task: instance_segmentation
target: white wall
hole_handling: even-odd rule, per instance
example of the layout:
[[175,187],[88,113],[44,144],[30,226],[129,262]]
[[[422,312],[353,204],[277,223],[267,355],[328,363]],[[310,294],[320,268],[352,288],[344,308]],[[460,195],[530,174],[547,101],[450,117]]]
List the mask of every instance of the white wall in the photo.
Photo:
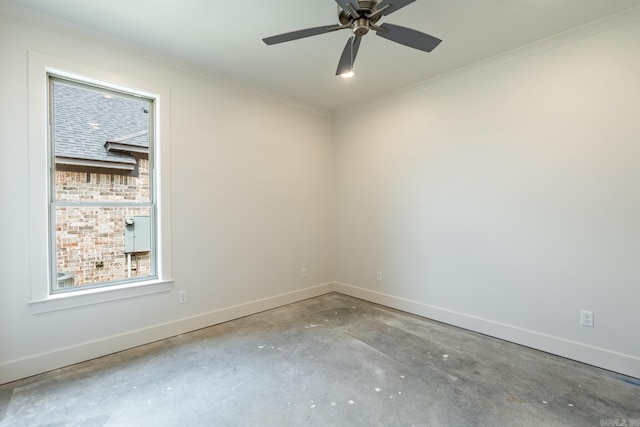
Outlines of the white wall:
[[[0,201],[0,383],[282,304],[328,291],[332,277],[332,219],[326,207],[331,203],[332,131],[330,115],[297,106],[212,78],[166,66],[118,43],[33,24],[0,14]],[[31,50],[138,80],[145,80],[169,88],[171,93],[170,130],[171,162],[173,272],[176,281],[171,292],[35,315],[30,312],[29,213],[28,99],[27,54]],[[188,290],[189,303],[178,304],[177,291]],[[300,267],[308,267],[308,279],[300,280]]]
[[[378,102],[366,109],[342,113],[336,123],[336,277],[341,291],[625,373],[640,377],[640,322],[637,317],[640,298],[640,60],[640,23],[636,22],[584,38],[574,33],[482,64]],[[595,312],[595,328],[587,328],[577,324],[581,308]],[[376,271],[382,271],[384,281],[376,283]]]

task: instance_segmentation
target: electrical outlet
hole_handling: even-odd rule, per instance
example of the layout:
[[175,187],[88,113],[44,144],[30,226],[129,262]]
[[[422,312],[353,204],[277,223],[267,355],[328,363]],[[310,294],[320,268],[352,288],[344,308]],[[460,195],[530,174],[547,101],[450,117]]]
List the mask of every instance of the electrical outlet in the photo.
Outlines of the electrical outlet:
[[185,290],[181,290],[183,291],[179,291],[178,298],[179,296],[178,301],[180,304],[188,302],[187,301],[187,291]]
[[301,276],[300,274],[301,279],[304,279],[308,277],[307,272],[307,268],[302,268],[301,271]]
[[376,271],[376,281],[378,282],[382,282],[382,273],[378,271],[377,273]]
[[594,327],[594,313],[591,311],[581,310],[580,313],[580,324],[584,326],[590,327]]

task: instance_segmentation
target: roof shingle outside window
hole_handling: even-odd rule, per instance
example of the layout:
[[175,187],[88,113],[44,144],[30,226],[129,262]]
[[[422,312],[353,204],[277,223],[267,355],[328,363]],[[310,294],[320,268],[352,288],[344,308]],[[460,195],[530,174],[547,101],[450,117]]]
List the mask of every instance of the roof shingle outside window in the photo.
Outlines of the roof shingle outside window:
[[55,80],[53,84],[54,141],[56,169],[75,168],[93,168],[108,169],[115,173],[132,174],[137,170],[137,157],[147,157],[149,148],[149,102],[143,99],[137,100],[65,84]]

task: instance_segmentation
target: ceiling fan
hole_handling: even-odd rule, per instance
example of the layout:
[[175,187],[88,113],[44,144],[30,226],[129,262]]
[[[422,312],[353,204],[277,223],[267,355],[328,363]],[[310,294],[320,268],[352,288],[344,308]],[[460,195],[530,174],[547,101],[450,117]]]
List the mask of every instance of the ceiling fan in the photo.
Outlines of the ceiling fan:
[[406,27],[385,23],[378,26],[377,22],[384,16],[388,15],[406,6],[416,0],[335,0],[338,5],[338,16],[339,24],[310,28],[282,34],[262,39],[268,45],[281,43],[344,29],[351,29],[354,35],[348,40],[343,51],[337,68],[336,75],[344,75],[352,70],[362,37],[372,30],[379,36],[394,42],[426,52],[430,52],[438,46],[442,40],[432,36]]

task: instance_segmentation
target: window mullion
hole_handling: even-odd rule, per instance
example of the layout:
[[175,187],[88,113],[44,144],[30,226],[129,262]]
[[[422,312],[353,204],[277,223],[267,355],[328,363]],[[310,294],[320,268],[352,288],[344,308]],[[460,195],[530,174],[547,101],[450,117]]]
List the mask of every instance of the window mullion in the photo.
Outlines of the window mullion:
[[74,201],[59,201],[50,202],[55,207],[79,207],[83,206],[90,207],[152,207],[156,204],[153,202],[128,202],[124,201],[104,202]]

